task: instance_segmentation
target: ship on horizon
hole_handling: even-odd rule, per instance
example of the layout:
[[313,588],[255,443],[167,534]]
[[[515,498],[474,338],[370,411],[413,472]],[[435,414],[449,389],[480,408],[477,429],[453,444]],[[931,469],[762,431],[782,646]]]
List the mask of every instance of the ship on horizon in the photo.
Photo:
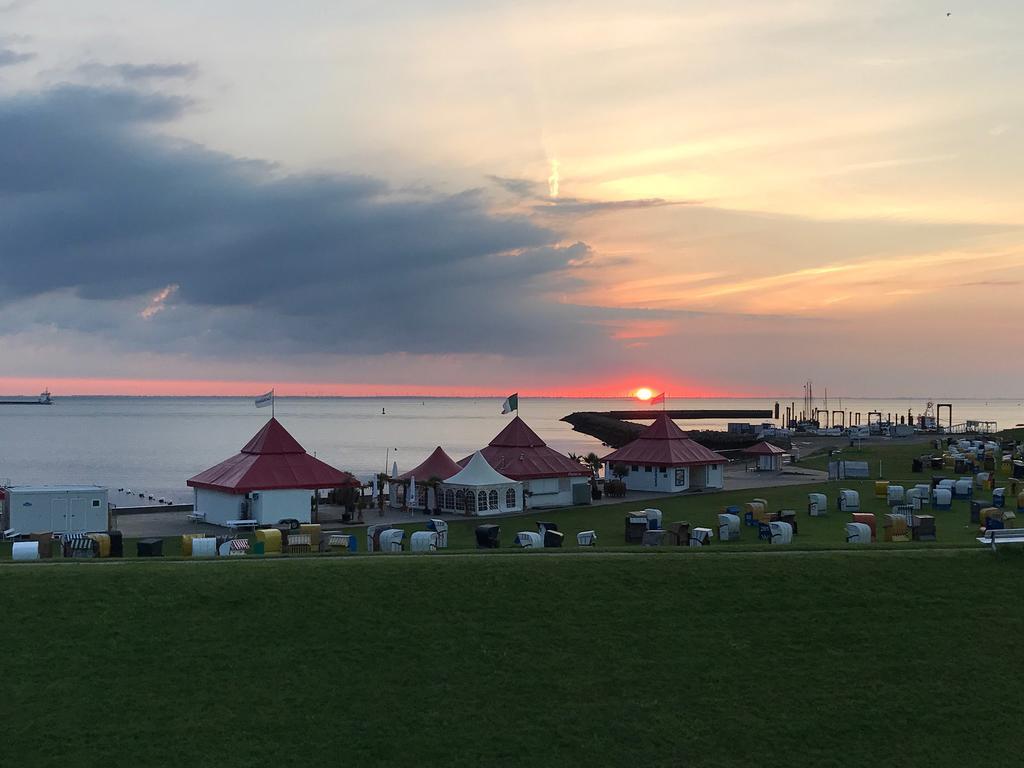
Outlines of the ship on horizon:
[[35,399],[27,398],[16,399],[0,400],[0,405],[20,405],[24,404],[39,405],[53,405],[51,394],[47,388]]

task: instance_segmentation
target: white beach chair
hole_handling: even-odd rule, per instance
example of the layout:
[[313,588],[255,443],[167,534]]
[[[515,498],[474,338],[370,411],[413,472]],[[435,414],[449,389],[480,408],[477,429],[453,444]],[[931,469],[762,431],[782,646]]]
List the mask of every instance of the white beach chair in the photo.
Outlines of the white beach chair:
[[417,552],[425,552],[436,551],[438,547],[439,534],[434,531],[418,531],[412,533],[410,540],[410,551]]
[[793,532],[791,523],[786,522],[774,521],[769,523],[771,531],[771,544],[790,544],[792,541]]
[[577,532],[577,545],[581,547],[591,547],[596,546],[597,540],[597,533],[593,530]]
[[724,541],[737,540],[740,538],[740,530],[741,526],[739,516],[731,513],[722,513],[718,515],[718,533],[720,540]]
[[522,531],[517,533],[514,539],[514,545],[524,548],[543,548],[543,539],[538,532],[528,531]]
[[441,519],[432,518],[428,522],[428,529],[436,532],[438,537],[437,548],[447,548],[448,544],[448,534],[449,526],[447,522]]

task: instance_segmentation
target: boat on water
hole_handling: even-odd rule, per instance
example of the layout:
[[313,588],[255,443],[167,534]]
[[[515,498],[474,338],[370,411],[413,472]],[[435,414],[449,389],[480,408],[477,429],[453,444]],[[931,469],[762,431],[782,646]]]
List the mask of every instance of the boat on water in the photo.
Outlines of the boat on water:
[[53,404],[51,394],[48,390],[44,390],[36,399],[28,398],[22,398],[16,399],[0,400],[0,405],[20,405],[24,404],[35,405],[49,405]]

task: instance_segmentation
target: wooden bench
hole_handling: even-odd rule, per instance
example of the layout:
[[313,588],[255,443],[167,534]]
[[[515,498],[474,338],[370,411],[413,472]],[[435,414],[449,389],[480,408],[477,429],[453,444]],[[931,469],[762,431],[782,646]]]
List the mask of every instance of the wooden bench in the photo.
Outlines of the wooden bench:
[[241,530],[250,530],[255,531],[259,525],[258,521],[249,519],[251,520],[230,520],[225,522],[225,526],[230,530],[234,532]]
[[994,552],[997,548],[997,545],[1004,544],[1024,544],[1024,528],[1015,528],[1013,529],[995,529],[986,531],[983,535],[976,539],[980,543],[990,545]]
[[187,515],[187,519],[191,522],[200,523],[206,521],[206,513],[199,511],[193,511]]
[[308,534],[290,534],[287,538],[286,553],[302,553],[311,551],[311,536]]

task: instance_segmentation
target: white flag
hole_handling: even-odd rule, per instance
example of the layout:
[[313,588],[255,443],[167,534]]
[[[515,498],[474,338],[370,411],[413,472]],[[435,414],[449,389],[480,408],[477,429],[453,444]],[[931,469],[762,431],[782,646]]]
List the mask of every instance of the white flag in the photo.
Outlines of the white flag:
[[274,391],[272,390],[255,399],[255,407],[261,408],[273,405],[274,395]]

